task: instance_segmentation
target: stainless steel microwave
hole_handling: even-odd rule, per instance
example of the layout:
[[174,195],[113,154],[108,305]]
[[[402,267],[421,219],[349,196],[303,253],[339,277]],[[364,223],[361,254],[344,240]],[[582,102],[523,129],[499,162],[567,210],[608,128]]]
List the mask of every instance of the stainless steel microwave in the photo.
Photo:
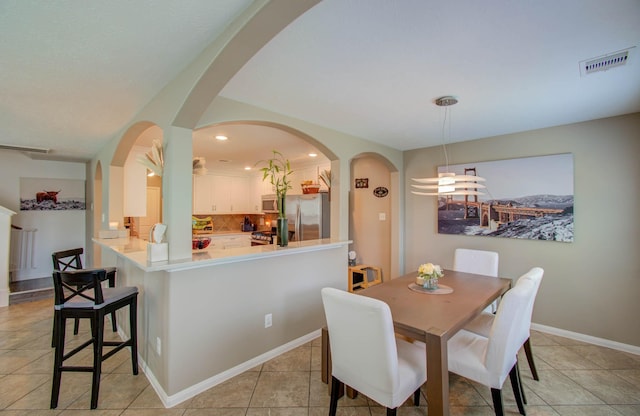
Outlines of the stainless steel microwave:
[[263,213],[276,213],[278,212],[277,205],[277,199],[275,194],[270,194],[272,195],[263,195],[262,198],[262,204],[261,209]]

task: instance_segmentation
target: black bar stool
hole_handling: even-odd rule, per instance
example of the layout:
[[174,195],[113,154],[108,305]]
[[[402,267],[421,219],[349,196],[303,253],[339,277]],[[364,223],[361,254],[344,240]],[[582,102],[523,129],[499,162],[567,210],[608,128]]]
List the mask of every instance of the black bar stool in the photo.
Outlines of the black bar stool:
[[[134,287],[102,288],[101,281],[105,280],[106,269],[84,269],[80,270],[66,271],[53,270],[54,290],[54,338],[55,354],[51,401],[51,408],[57,408],[62,372],[93,372],[91,399],[91,409],[97,408],[102,362],[127,346],[131,348],[131,354],[133,374],[138,375],[137,348],[137,302],[138,288]],[[130,328],[130,338],[125,341],[104,341],[104,319],[106,315],[126,306],[129,306]],[[66,319],[85,318],[91,321],[91,338],[71,351],[65,354],[65,339]],[[93,366],[64,366],[64,361],[81,351],[91,344],[93,348]],[[115,347],[103,354],[104,346]]]
[[[73,249],[65,250],[52,253],[53,269],[62,271],[71,270],[78,270],[83,269],[81,256],[83,253],[83,248],[75,248]],[[115,287],[116,267],[106,267],[106,276],[105,280],[108,280],[108,286],[112,288]],[[114,312],[111,316],[112,326],[113,331],[117,332],[116,316]],[[76,319],[74,323],[74,335],[77,335],[79,330],[79,319]],[[54,342],[52,338],[52,347],[54,346]]]

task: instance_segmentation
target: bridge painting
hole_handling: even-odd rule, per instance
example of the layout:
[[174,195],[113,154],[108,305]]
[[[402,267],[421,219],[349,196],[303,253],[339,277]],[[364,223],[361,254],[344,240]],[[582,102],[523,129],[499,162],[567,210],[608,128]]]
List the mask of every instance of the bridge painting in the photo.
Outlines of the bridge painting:
[[[438,233],[453,234],[573,242],[573,154],[561,154],[555,155],[485,162],[469,163],[461,165],[449,166],[449,170],[459,174],[467,174],[471,172],[486,179],[484,183],[487,187],[484,195],[476,196],[451,196],[439,198],[438,221]],[[440,167],[438,172],[443,172],[446,167]]]

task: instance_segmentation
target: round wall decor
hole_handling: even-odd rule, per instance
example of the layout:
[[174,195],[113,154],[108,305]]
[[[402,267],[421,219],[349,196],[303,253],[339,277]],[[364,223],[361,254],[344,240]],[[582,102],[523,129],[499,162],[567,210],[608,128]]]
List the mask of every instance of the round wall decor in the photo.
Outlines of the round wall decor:
[[385,187],[376,187],[373,191],[373,193],[375,196],[380,198],[385,197],[388,195],[388,189]]

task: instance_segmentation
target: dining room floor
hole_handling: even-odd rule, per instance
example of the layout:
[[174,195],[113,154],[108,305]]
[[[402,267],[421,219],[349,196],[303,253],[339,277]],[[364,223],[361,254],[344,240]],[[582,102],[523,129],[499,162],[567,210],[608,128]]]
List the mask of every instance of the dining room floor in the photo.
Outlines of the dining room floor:
[[[328,414],[329,397],[326,385],[322,383],[320,369],[321,347],[319,338],[262,364],[169,409],[165,409],[143,372],[136,376],[131,375],[130,354],[125,349],[104,362],[98,409],[89,412],[90,373],[63,373],[59,409],[49,410],[53,359],[53,351],[51,347],[52,299],[45,299],[0,308],[0,416],[78,415],[113,416],[201,416],[315,416]],[[640,356],[533,331],[531,338],[540,381],[532,379],[524,354],[520,354],[520,367],[528,403],[526,410],[529,416],[548,415],[640,415]],[[490,389],[452,374],[450,378],[450,401],[451,415],[493,415]],[[338,404],[338,416],[380,416],[386,414],[382,407],[360,395],[356,399],[342,398]],[[420,408],[413,407],[411,399],[398,410],[398,416],[427,415],[424,385]],[[507,381],[503,392],[507,414],[518,415],[510,385]],[[68,338],[87,337],[88,325],[83,322],[79,336],[74,337],[68,330]],[[78,359],[91,359],[89,351]],[[117,336],[107,330],[110,337]],[[70,344],[78,341],[70,338]]]

